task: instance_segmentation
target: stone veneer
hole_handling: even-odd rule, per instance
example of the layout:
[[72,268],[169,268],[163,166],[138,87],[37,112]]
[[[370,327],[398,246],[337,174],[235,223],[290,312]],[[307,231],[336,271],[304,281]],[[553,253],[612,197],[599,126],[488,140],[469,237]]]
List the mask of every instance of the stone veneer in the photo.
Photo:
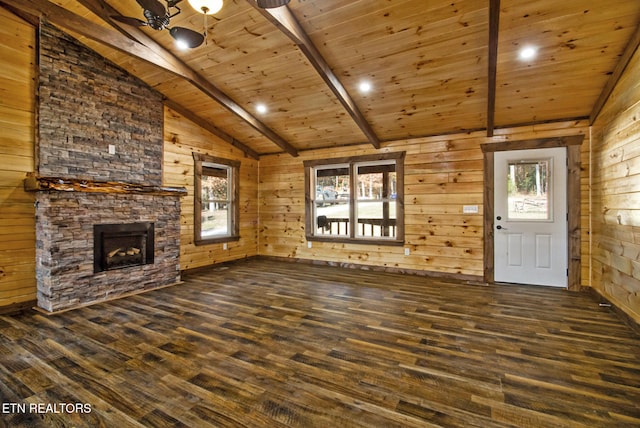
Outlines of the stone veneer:
[[[40,28],[39,57],[37,171],[38,176],[97,181],[111,181],[148,186],[161,186],[162,175],[163,125],[163,107],[161,94],[56,28],[45,23]],[[36,196],[36,272],[38,288],[38,305],[48,311],[56,311],[179,282],[180,195],[126,193],[39,191]],[[155,241],[154,264],[93,273],[93,224],[153,222],[155,227]],[[109,154],[108,145],[113,145],[117,153]]]
[[[37,203],[36,242],[38,297],[39,306],[50,312],[108,299],[124,294],[173,284],[179,281],[180,196],[158,196],[130,194],[112,194],[72,192],[38,192],[36,198]],[[140,222],[153,222],[155,230],[155,244],[154,263],[146,265],[94,273],[93,258],[93,224],[128,223],[133,221]]]
[[[124,182],[160,186],[162,181],[163,117],[162,96],[147,85],[52,26],[43,24],[40,31],[38,131],[37,157],[39,162],[38,173],[43,176]],[[109,145],[113,145],[117,153],[109,154]]]

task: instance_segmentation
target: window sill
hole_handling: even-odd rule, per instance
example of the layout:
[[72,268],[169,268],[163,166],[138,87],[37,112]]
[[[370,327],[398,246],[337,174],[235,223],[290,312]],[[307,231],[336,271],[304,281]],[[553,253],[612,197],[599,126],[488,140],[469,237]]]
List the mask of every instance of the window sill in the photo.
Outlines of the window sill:
[[195,239],[194,242],[195,245],[198,246],[214,244],[238,241],[240,238],[240,236],[222,236],[220,237],[211,238],[203,239]]

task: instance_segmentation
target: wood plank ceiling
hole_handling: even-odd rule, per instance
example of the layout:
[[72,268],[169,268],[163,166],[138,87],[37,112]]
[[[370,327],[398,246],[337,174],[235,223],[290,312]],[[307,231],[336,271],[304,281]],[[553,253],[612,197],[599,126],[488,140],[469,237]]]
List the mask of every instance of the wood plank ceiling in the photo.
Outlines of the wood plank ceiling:
[[[108,21],[113,12],[143,19],[142,10],[135,0],[0,0],[0,4],[15,11],[43,17],[154,87],[166,97],[168,106],[245,151],[248,156],[285,152],[295,157],[300,151],[366,143],[383,148],[386,141],[485,129],[490,136],[495,128],[586,118],[593,120],[626,61],[639,44],[640,4],[637,0],[616,0],[612,3],[599,0],[456,0],[292,0],[287,6],[269,11],[258,8],[253,0],[225,0],[221,12],[207,18],[207,43],[191,50],[179,50],[168,31],[142,30]],[[204,17],[183,0],[181,14],[171,19],[171,25],[204,31]],[[536,58],[524,61],[519,58],[520,48],[530,45],[538,49]],[[364,95],[357,89],[363,79],[371,83],[372,91]],[[265,114],[256,112],[260,102],[269,109]]]

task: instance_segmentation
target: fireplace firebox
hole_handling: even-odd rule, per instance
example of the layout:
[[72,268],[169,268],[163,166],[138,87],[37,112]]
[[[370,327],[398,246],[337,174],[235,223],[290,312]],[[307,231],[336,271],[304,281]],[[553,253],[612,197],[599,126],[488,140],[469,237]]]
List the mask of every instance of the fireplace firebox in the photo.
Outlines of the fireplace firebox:
[[154,263],[154,223],[145,222],[141,223],[111,224],[94,225],[94,273]]

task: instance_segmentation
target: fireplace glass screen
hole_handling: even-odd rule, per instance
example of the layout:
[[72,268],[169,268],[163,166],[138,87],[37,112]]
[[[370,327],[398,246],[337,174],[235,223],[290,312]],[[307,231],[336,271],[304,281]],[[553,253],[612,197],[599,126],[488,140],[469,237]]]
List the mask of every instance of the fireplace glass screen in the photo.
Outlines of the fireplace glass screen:
[[154,263],[154,223],[129,223],[127,224],[106,224],[94,225],[94,273],[128,267]]

